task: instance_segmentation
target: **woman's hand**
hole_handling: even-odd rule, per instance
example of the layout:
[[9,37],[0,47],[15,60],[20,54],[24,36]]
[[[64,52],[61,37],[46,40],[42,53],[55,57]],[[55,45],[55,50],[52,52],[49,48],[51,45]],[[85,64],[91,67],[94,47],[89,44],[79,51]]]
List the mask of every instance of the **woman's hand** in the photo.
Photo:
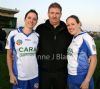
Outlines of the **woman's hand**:
[[89,89],[89,81],[85,80],[84,80],[81,85],[80,88],[83,89]]
[[16,85],[18,85],[18,82],[14,74],[11,74],[10,77],[10,83]]

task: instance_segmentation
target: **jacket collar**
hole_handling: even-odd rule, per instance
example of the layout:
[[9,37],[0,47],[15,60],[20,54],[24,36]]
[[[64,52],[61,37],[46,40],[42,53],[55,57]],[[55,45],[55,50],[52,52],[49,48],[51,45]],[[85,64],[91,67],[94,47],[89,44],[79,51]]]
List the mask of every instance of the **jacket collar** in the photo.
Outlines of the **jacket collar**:
[[54,25],[51,25],[49,20],[45,20],[47,21],[45,23],[47,27],[53,29],[57,29],[57,30],[61,31],[65,29],[67,29],[66,26],[66,24],[62,21],[60,21],[60,24],[55,28],[52,26]]

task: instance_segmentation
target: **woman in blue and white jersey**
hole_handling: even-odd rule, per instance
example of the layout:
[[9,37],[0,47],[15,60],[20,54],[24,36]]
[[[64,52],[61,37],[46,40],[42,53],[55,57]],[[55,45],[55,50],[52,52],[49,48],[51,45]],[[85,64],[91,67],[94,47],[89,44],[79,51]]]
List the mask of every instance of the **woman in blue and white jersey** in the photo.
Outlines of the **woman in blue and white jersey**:
[[66,23],[69,33],[74,36],[72,41],[67,51],[68,67],[67,65],[68,69],[68,83],[69,89],[94,89],[93,77],[92,79],[92,77],[95,70],[96,65],[97,63],[96,50],[96,46],[92,37],[87,33],[82,31],[81,28],[81,24],[78,17],[74,15],[69,16],[66,20]]
[[32,9],[28,11],[25,16],[24,20],[25,24],[24,27],[20,27],[16,30],[11,31],[9,35],[8,35],[6,47],[7,51],[7,62],[9,73],[10,79],[10,83],[14,84],[13,85],[13,89],[38,89],[38,66],[36,56],[37,47],[38,43],[38,36],[39,36],[33,29],[33,28],[36,24],[38,19],[38,14],[34,9],[33,11]]

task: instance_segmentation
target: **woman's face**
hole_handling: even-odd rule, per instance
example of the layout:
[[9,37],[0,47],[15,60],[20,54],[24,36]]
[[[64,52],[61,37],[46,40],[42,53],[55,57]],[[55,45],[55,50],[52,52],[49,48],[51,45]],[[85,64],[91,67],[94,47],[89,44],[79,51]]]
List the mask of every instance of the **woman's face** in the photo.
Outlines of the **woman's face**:
[[26,26],[31,29],[36,25],[37,21],[37,15],[35,13],[31,12],[29,13],[28,14],[24,21],[25,21],[25,26]]
[[80,23],[77,23],[75,19],[73,18],[68,18],[66,22],[67,28],[70,34],[75,36],[75,35],[79,34],[80,30]]

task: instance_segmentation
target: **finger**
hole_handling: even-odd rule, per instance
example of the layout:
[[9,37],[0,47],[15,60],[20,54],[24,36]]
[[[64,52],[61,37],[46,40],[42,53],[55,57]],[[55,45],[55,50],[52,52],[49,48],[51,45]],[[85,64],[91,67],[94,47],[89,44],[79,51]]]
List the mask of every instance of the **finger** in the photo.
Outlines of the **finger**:
[[15,82],[17,86],[18,84],[18,82],[16,78]]
[[18,85],[18,83],[16,79],[14,81],[14,85]]
[[14,81],[12,80],[9,81],[11,82],[9,83],[14,84]]

